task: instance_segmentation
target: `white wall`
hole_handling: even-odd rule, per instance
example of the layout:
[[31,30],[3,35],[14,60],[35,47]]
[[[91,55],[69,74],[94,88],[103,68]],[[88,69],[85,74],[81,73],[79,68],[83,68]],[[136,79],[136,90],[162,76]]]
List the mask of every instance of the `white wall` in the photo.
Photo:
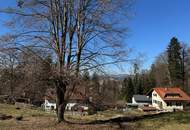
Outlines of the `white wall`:
[[45,100],[44,106],[45,110],[51,110],[52,106],[55,110],[56,108],[56,103],[51,103],[47,100]]
[[66,108],[67,110],[71,110],[72,107],[78,103],[67,103]]
[[[172,102],[172,106],[167,106],[166,102],[162,100],[162,99],[155,90],[154,92],[153,90],[152,95],[152,106],[158,108],[156,109],[161,109],[172,111],[174,109],[179,109],[183,110],[183,105],[179,106],[178,105],[177,107],[175,102]],[[160,103],[156,103],[153,101],[160,102],[162,105],[162,109],[161,107],[159,104]]]
[[137,104],[137,103],[134,98],[133,96],[132,98],[132,104]]

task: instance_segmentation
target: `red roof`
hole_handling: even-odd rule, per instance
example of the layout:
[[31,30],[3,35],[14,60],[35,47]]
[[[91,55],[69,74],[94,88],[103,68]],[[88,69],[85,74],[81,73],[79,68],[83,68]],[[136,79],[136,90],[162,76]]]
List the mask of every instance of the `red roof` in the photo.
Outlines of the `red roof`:
[[190,101],[190,96],[184,92],[184,91],[177,87],[170,87],[170,88],[168,87],[166,88],[160,87],[152,89],[155,90],[160,97],[165,101]]

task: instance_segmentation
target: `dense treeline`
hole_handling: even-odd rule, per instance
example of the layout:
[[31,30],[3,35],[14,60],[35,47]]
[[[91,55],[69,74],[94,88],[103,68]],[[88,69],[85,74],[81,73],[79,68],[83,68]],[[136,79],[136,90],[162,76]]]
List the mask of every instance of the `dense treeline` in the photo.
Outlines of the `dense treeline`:
[[141,71],[137,70],[139,69],[138,64],[134,63],[134,72],[129,76],[123,80],[122,89],[122,98],[123,98],[129,102],[131,102],[131,97],[132,99],[133,94],[146,94],[151,88],[156,87],[180,87],[187,92],[190,93],[189,82],[189,78],[190,78],[189,74],[190,56],[190,49],[187,45],[180,42],[177,38],[173,37],[170,41],[170,42],[168,46],[164,52],[158,56],[154,62],[149,70],[145,70]]
[[85,82],[87,91],[88,92],[87,94],[90,100],[90,102],[97,106],[102,105],[111,105],[116,103],[120,95],[121,87],[121,81],[115,79],[108,76],[105,76],[99,75],[95,72],[90,76],[87,70],[86,72],[84,72],[82,76],[83,78],[83,82]]
[[[1,77],[0,78],[0,94],[7,95],[8,95],[12,98],[17,98],[21,97],[25,98],[29,98],[33,100],[42,100],[45,95],[46,88],[53,87],[52,81],[50,80],[52,71],[51,72],[52,65],[53,65],[51,56],[48,54],[42,53],[42,51],[36,49],[30,48],[30,52],[27,48],[25,51],[20,52],[16,50],[12,50],[1,53],[0,59],[1,57],[0,73]],[[44,59],[43,60],[38,56],[40,55],[44,55]],[[35,51],[35,55],[33,54]]]
[[[51,88],[55,89],[55,86],[52,80],[52,75],[53,75],[56,64],[52,59],[53,59],[49,52],[42,51],[35,48],[26,48],[25,51],[20,51],[14,50],[6,51],[6,53],[1,53],[0,58],[1,58],[0,73],[0,95],[9,95],[13,100],[16,98],[25,98],[30,99],[31,103],[37,101],[43,101],[46,95],[46,91]],[[89,98],[94,105],[98,105],[108,103],[112,103],[116,102],[119,96],[120,90],[120,81],[113,79],[108,76],[103,76],[95,72],[90,75],[89,71],[85,70],[81,74],[80,85],[82,90],[85,86],[85,93],[81,93],[85,96]]]
[[[133,63],[133,72],[128,76],[121,82],[112,78],[104,77],[96,73],[90,75],[88,71],[81,72],[82,79],[80,79],[83,84],[80,84],[86,87],[87,91],[87,96],[92,98],[94,103],[96,104],[116,102],[119,97],[126,100],[126,101],[131,102],[131,99],[134,94],[146,94],[151,88],[156,87],[180,87],[187,92],[190,92],[189,85],[189,79],[190,49],[187,45],[180,43],[176,37],[171,39],[169,44],[165,51],[157,57],[149,70],[141,70],[138,63]],[[47,52],[33,48],[28,48],[23,51],[16,51],[18,50],[4,51],[0,56],[1,60],[0,79],[0,94],[4,94],[9,95],[12,97],[24,97],[29,98],[33,100],[40,100],[44,97],[46,89],[53,87],[55,87],[51,79],[53,74],[53,69],[57,64],[52,60],[52,56]],[[40,58],[43,57],[43,59]]]
[[134,66],[134,70],[136,70],[130,75],[123,80],[121,92],[121,97],[126,100],[126,101],[131,102],[132,96],[135,94],[145,94],[152,88],[156,86],[156,81],[154,71],[155,68],[153,64],[151,68],[152,69],[145,71],[146,70],[140,71],[140,69],[137,73],[136,68],[137,70],[138,66],[135,62]]

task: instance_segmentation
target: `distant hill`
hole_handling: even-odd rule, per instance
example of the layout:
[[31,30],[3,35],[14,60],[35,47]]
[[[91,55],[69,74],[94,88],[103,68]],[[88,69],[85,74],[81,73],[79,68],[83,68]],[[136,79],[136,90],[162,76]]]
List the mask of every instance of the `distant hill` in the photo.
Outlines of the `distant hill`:
[[125,80],[123,79],[129,76],[130,75],[126,74],[114,74],[116,75],[113,74],[111,75],[105,75],[99,76],[105,79],[119,80],[120,81]]

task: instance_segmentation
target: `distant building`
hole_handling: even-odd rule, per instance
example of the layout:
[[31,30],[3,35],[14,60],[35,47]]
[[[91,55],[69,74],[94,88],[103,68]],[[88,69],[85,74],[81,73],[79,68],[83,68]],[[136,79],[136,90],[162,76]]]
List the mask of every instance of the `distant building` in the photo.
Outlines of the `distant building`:
[[56,102],[52,100],[53,101],[50,101],[46,99],[45,98],[44,109],[47,110],[55,110],[56,108]]
[[[71,110],[71,108],[77,104],[86,104],[88,101],[88,96],[86,96],[86,92],[87,93],[84,86],[77,86],[76,88],[71,91],[67,91],[65,95],[65,98],[67,102],[66,109],[67,110]],[[44,109],[47,110],[55,110],[56,108],[56,93],[55,89],[51,88],[49,89],[46,90],[45,98],[44,96],[45,101],[43,105],[44,105]]]
[[169,87],[165,88],[161,88],[161,87],[159,88],[155,88],[151,90],[148,94],[151,95],[152,99],[152,106],[157,108],[158,109],[163,110],[167,110],[171,111],[175,109],[182,110],[184,109],[184,105],[185,107],[189,102],[190,104],[190,96],[184,92],[184,91],[179,88],[167,88]]
[[135,104],[139,106],[142,106],[151,104],[152,101],[148,96],[144,95],[133,95],[132,100],[132,104]]

